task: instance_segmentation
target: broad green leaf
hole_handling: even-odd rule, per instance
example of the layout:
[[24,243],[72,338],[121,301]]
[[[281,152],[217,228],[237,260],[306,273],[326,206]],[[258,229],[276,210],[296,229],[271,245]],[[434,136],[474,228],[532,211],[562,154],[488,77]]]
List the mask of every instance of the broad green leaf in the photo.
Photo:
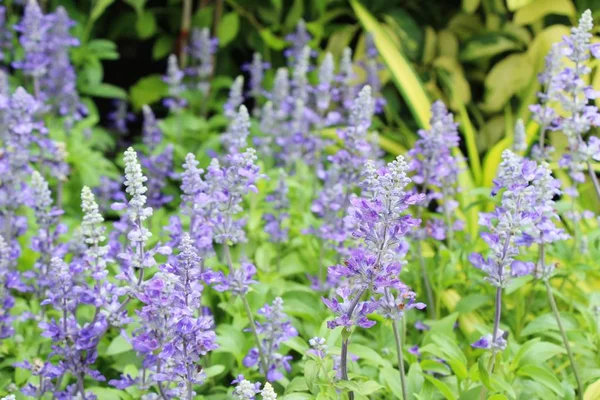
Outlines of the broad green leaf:
[[394,44],[381,25],[369,11],[357,0],[351,0],[351,5],[364,28],[366,32],[371,32],[374,36],[375,45],[379,51],[382,58],[389,68],[395,83],[412,112],[417,123],[420,127],[427,128],[429,125],[430,103],[422,83],[417,75],[406,59]]
[[521,25],[531,24],[548,15],[552,14],[563,15],[572,18],[574,18],[576,14],[576,10],[572,1],[568,0],[537,0],[529,2],[529,4],[517,10],[512,21],[516,24]]
[[101,83],[96,85],[90,86],[85,86],[80,89],[85,94],[92,96],[106,98],[120,99],[125,100],[127,99],[127,95],[126,91],[121,88],[117,86],[105,83]]
[[106,356],[112,356],[116,355],[132,350],[132,345],[128,342],[126,338],[121,335],[117,335],[112,341],[106,350],[104,354]]
[[[537,317],[532,321],[528,324],[525,327],[521,332],[521,336],[526,336],[543,332],[550,330],[558,331],[558,327],[554,316],[551,312]],[[576,321],[566,314],[561,313],[561,321],[565,330],[568,331],[572,330],[577,329]]]
[[150,105],[160,100],[167,95],[168,88],[166,84],[159,75],[151,75],[140,79],[137,83],[130,88],[130,98],[134,110],[140,110],[143,105]]
[[471,38],[465,45],[463,49],[460,53],[460,59],[467,62],[476,61],[483,59],[492,57],[508,51],[513,51],[519,49],[519,44],[513,40],[501,35],[493,33],[489,33]]
[[490,302],[492,297],[486,295],[480,294],[471,294],[462,298],[457,305],[454,311],[460,313],[465,313],[473,311]]
[[510,11],[514,11],[525,6],[526,6],[536,0],[506,0],[507,6]]
[[443,394],[445,399],[449,400],[453,400],[457,399],[457,398],[448,385],[442,381],[428,375],[424,375],[424,377],[427,381],[431,383],[439,390],[441,394]]
[[217,31],[217,37],[219,40],[219,46],[224,47],[232,41],[237,36],[239,29],[240,25],[240,21],[239,16],[236,12],[230,12],[225,14],[219,23]]
[[136,29],[138,36],[142,39],[147,39],[151,37],[156,33],[157,27],[156,19],[154,14],[147,11],[139,15],[136,21]]
[[298,22],[302,16],[304,12],[304,0],[294,0],[291,7],[290,7],[285,19],[284,26],[287,30],[291,30],[295,28],[295,26]]
[[282,39],[275,35],[269,30],[269,29],[265,28],[261,30],[260,29],[259,33],[261,37],[267,46],[275,50],[279,51],[285,48],[288,44],[288,42]]
[[535,78],[532,63],[527,52],[519,54],[512,54],[495,64],[485,78],[485,97],[482,109],[488,112],[496,112],[501,110],[510,99],[514,95],[526,88],[530,81]]
[[462,8],[465,12],[470,14],[475,12],[479,7],[481,2],[481,0],[462,0]]
[[584,400],[596,400],[600,399],[600,380],[597,380],[597,381],[587,387],[584,394]]
[[205,375],[209,378],[219,375],[223,372],[225,371],[226,367],[223,365],[218,364],[220,365],[214,365],[204,369]]
[[517,368],[523,365],[530,364],[539,363],[541,364],[545,362],[549,359],[559,354],[565,354],[566,352],[563,347],[549,342],[541,342],[534,339],[534,340],[527,342],[519,351],[515,356],[515,358],[512,363]]
[[539,365],[532,364],[528,364],[521,367],[518,371],[518,375],[526,376],[541,384],[545,386],[549,389],[553,391],[560,397],[563,393],[563,389],[560,383],[555,374],[546,368]]
[[175,44],[175,38],[171,36],[165,35],[160,35],[153,45],[152,56],[154,60],[162,59],[173,52]]

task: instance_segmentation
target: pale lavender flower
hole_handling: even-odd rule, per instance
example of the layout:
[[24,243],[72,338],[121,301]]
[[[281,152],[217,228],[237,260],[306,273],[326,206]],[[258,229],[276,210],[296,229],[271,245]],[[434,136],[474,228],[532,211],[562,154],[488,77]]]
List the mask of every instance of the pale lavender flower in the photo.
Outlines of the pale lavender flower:
[[163,76],[163,81],[168,85],[168,97],[162,103],[173,112],[179,112],[187,103],[183,96],[185,88],[183,84],[184,73],[179,68],[177,56],[173,54],[168,57],[167,71],[165,76]]
[[20,33],[19,41],[23,49],[24,55],[22,60],[13,62],[13,67],[22,70],[25,75],[32,77],[34,81],[36,98],[40,94],[39,85],[39,79],[45,74],[50,63],[50,59],[48,56],[49,36],[49,32],[52,26],[52,20],[44,15],[36,0],[29,0],[26,6],[22,19],[19,24],[15,25],[15,30]]
[[304,56],[305,49],[309,43],[312,38],[306,29],[306,24],[304,20],[300,19],[297,24],[295,32],[291,33],[286,36],[286,40],[292,43],[292,47],[286,50],[284,54],[288,59],[289,65],[296,67],[296,65]]
[[135,115],[128,111],[128,106],[126,101],[122,100],[116,100],[113,102],[114,110],[107,115],[111,123],[112,128],[122,135],[128,134],[128,129],[127,124],[135,120]]
[[210,89],[210,84],[209,80],[214,71],[214,67],[213,56],[217,49],[218,39],[211,37],[209,28],[193,28],[188,49],[190,56],[191,66],[188,70],[190,74],[198,79],[197,86],[202,93],[207,94]]
[[[298,335],[297,330],[293,327],[289,318],[285,313],[283,307],[283,300],[278,296],[271,306],[267,304],[257,312],[266,320],[263,322],[256,321],[257,332],[261,337],[261,352],[265,355],[268,371],[261,371],[265,375],[268,381],[273,382],[283,378],[282,369],[289,373],[291,369],[290,361],[293,357],[283,355],[279,353],[280,345],[284,342]],[[251,348],[243,361],[245,367],[252,367],[259,364],[260,353],[258,348]]]
[[243,104],[244,98],[243,94],[244,78],[241,74],[234,81],[230,88],[228,99],[223,107],[225,116],[229,118],[233,118],[235,116],[238,109]]
[[155,116],[152,110],[147,104],[142,107],[143,114],[143,118],[142,137],[143,142],[148,148],[149,154],[153,153],[156,148],[162,141],[163,135],[161,130],[158,124]]
[[289,208],[290,206],[288,196],[289,189],[287,182],[287,175],[284,170],[280,170],[280,172],[277,186],[273,192],[266,198],[267,202],[271,203],[272,212],[265,213],[263,217],[266,222],[264,229],[266,233],[270,235],[270,240],[274,243],[281,243],[287,241],[289,228],[286,227],[286,223],[289,218]]
[[322,114],[330,107],[332,88],[332,84],[335,77],[335,66],[332,53],[328,52],[325,55],[319,69],[319,82],[315,90],[315,96],[317,108]]
[[239,110],[233,115],[230,123],[226,131],[221,135],[221,142],[223,146],[228,153],[241,153],[247,146],[247,139],[250,133],[250,117],[247,108],[243,104],[239,106]]

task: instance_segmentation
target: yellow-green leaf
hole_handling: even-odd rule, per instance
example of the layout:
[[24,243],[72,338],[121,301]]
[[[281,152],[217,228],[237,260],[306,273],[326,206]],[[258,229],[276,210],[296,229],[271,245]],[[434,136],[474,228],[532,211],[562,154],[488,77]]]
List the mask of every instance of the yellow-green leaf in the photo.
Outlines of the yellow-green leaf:
[[392,42],[379,23],[369,11],[357,0],[351,0],[351,4],[358,18],[365,30],[373,34],[375,44],[380,53],[382,58],[390,70],[395,83],[409,107],[418,125],[426,129],[429,124],[428,120],[429,116],[430,102],[426,94],[422,83],[417,75],[409,63],[399,50]]
[[514,11],[529,4],[535,0],[507,0],[507,6],[510,11]]
[[536,0],[517,10],[514,16],[514,23],[521,25],[526,25],[531,24],[550,14],[554,14],[567,16],[571,18],[574,18],[576,14],[575,6],[571,0]]

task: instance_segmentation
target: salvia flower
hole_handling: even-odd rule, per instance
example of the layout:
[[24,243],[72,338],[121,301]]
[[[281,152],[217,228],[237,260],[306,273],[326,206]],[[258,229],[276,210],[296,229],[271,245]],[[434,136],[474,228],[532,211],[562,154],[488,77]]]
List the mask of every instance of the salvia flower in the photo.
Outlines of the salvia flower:
[[247,146],[247,139],[250,133],[250,117],[247,108],[242,104],[237,112],[233,117],[226,131],[222,134],[221,139],[223,146],[228,153],[238,153],[244,150]]
[[284,120],[290,110],[290,82],[288,68],[279,68],[276,72],[271,95],[271,100],[278,120]]
[[454,230],[453,213],[458,204],[455,199],[457,191],[457,184],[459,171],[458,162],[452,153],[459,145],[458,125],[453,121],[453,116],[447,109],[443,102],[437,100],[432,106],[431,110],[430,129],[418,131],[419,137],[414,146],[409,152],[410,162],[410,169],[415,172],[412,180],[423,187],[426,194],[426,206],[435,199],[439,204],[439,210],[444,217],[446,228],[437,236],[443,239]]
[[244,100],[243,92],[244,82],[244,77],[240,74],[234,81],[230,88],[229,95],[227,100],[223,107],[225,116],[229,118],[233,118],[239,108],[242,104]]
[[194,249],[193,242],[189,235],[184,234],[179,247],[179,255],[169,263],[160,267],[160,271],[143,285],[143,289],[137,296],[145,305],[138,313],[141,320],[141,327],[135,331],[132,340],[133,348],[145,357],[144,365],[154,371],[151,379],[159,385],[165,385],[167,393],[176,398],[193,398],[193,385],[203,383],[205,379],[204,373],[195,366],[205,354],[217,348],[212,318],[201,313],[202,282],[205,278],[201,269],[200,258]]
[[500,288],[505,287],[512,277],[525,275],[533,272],[533,263],[519,261],[514,258],[519,254],[519,247],[531,244],[533,240],[529,234],[529,228],[535,216],[535,210],[531,210],[531,204],[530,200],[536,190],[532,184],[538,172],[538,167],[534,161],[521,158],[509,150],[505,150],[502,155],[503,159],[500,165],[497,178],[494,182],[493,196],[502,191],[501,204],[490,213],[480,213],[479,224],[485,227],[490,231],[480,234],[491,250],[488,259],[478,253],[473,253],[469,258],[473,265],[487,274],[486,278],[492,285]]
[[241,213],[243,196],[251,192],[257,192],[256,184],[257,180],[263,178],[259,167],[255,165],[256,153],[253,148],[248,148],[242,153],[229,154],[226,158],[224,167],[216,158],[212,160],[207,169],[205,180],[208,186],[208,192],[212,199],[209,219],[214,232],[214,240],[218,243],[237,243],[246,241],[246,236],[243,228],[246,222],[243,218],[239,219],[235,217]]
[[209,80],[214,71],[214,67],[213,56],[216,51],[219,39],[211,37],[209,28],[193,28],[188,49],[192,65],[189,69],[192,75],[198,79],[197,87],[206,95],[210,88],[210,84]]
[[279,180],[276,188],[265,200],[271,204],[273,211],[264,215],[264,218],[266,222],[264,230],[269,235],[272,242],[277,243],[287,242],[288,238],[288,228],[285,226],[286,222],[289,218],[289,201],[288,194],[289,190],[287,182],[287,176],[284,170],[280,170]]
[[311,39],[312,39],[306,28],[306,24],[304,20],[300,19],[297,24],[295,32],[291,33],[286,36],[286,40],[292,43],[292,47],[286,50],[284,53],[288,59],[291,66],[296,67],[296,65],[304,56],[305,49],[308,45]]
[[[156,264],[154,257],[155,253],[170,254],[170,249],[159,245],[151,250],[145,249],[152,233],[145,226],[145,222],[153,213],[152,208],[146,205],[147,199],[146,193],[147,189],[145,185],[147,178],[143,175],[141,166],[134,149],[130,147],[125,153],[124,157],[125,167],[125,182],[126,192],[129,196],[129,200],[125,202],[114,203],[111,207],[115,210],[126,210],[127,219],[124,223],[123,230],[127,232],[127,244],[118,255],[121,266],[121,272],[117,277],[127,282],[130,290],[136,291],[143,281],[144,269],[152,267]],[[135,270],[139,270],[139,277],[136,278]]]
[[135,120],[135,115],[128,111],[128,106],[126,101],[122,100],[116,100],[113,102],[114,110],[107,115],[111,123],[111,126],[119,133],[123,135],[128,134],[128,123]]
[[336,97],[344,109],[349,109],[355,96],[355,89],[352,82],[356,79],[352,59],[352,50],[347,46],[343,51],[339,64],[339,68],[337,76],[337,80],[339,84]]
[[152,110],[147,104],[142,107],[143,115],[142,139],[144,144],[148,147],[149,153],[153,153],[154,151],[161,142],[163,137],[162,132],[158,124],[155,116]]
[[328,52],[325,55],[319,69],[319,82],[316,88],[315,93],[317,109],[323,114],[329,107],[331,101],[332,83],[335,77],[335,66],[332,53]]
[[366,79],[366,84],[371,86],[375,100],[375,110],[377,114],[382,111],[385,104],[385,100],[381,95],[381,82],[379,76],[379,72],[383,69],[383,65],[378,61],[379,53],[374,41],[374,36],[372,33],[368,33],[365,38],[366,58],[362,64],[367,76]]
[[[366,328],[371,327],[375,322],[367,319],[367,315],[373,312],[379,307],[381,302],[397,304],[391,291],[399,291],[398,299],[403,302],[404,307],[387,307],[384,303],[384,309],[393,308],[392,316],[385,312],[386,317],[400,318],[403,310],[411,308],[424,308],[424,304],[412,302],[414,295],[406,296],[409,292],[406,286],[398,278],[403,263],[397,260],[396,250],[402,238],[412,229],[419,225],[420,221],[404,213],[409,207],[423,200],[423,196],[405,192],[405,187],[411,182],[406,173],[408,166],[400,155],[396,160],[379,170],[371,160],[366,164],[363,183],[363,197],[353,198],[346,219],[349,224],[354,227],[353,236],[362,240],[364,247],[352,250],[344,265],[337,265],[329,268],[329,274],[335,277],[345,278],[349,284],[338,289],[337,294],[344,300],[340,303],[337,298],[323,299],[326,305],[336,314],[336,318],[328,323],[328,327],[344,326],[349,331],[354,325]],[[380,294],[383,300],[371,299],[364,301],[360,300],[367,291],[371,291],[375,294]]]
[[259,382],[253,383],[250,381],[245,379],[244,375],[239,375],[231,384],[237,384],[233,392],[234,399],[243,400],[254,400],[257,394],[261,392],[260,388],[261,384]]
[[[268,371],[262,371],[266,376],[267,380],[273,382],[283,378],[282,369],[288,372],[291,372],[290,356],[286,356],[279,353],[280,344],[298,335],[298,333],[285,313],[283,307],[283,300],[278,296],[271,305],[267,304],[260,309],[258,313],[265,318],[264,322],[256,322],[256,326],[257,332],[262,338],[261,342],[262,352],[265,355]],[[259,349],[253,347],[242,361],[246,367],[252,367],[259,364]]]
[[15,300],[11,293],[11,289],[14,287],[15,279],[18,279],[18,275],[12,271],[11,264],[12,263],[11,250],[4,238],[0,235],[0,320],[0,341],[12,336],[14,332],[14,329],[12,325],[13,319],[10,313],[15,304]]
[[173,112],[177,112],[186,106],[186,101],[183,97],[183,93],[185,88],[183,84],[184,73],[179,68],[177,56],[173,54],[171,54],[168,59],[167,70],[166,74],[163,78],[163,81],[168,85],[168,98],[164,100],[163,104]]
[[13,62],[14,67],[22,70],[25,75],[31,76],[34,80],[36,98],[40,93],[39,84],[39,80],[47,71],[50,60],[48,56],[48,36],[53,22],[46,16],[45,16],[36,0],[29,0],[25,8],[22,20],[15,26],[15,30],[20,34],[19,41],[24,51],[24,56],[22,60]]
[[518,119],[516,123],[514,128],[513,145],[513,152],[524,152],[527,148],[526,136],[525,127],[522,119]]
[[263,83],[264,75],[264,71],[270,67],[269,63],[264,62],[260,53],[254,52],[252,62],[243,66],[243,69],[249,72],[250,77],[249,86],[250,97],[254,100],[254,113],[256,113],[260,106],[259,103],[261,98],[264,94]]
[[593,18],[590,10],[586,10],[581,16],[578,26],[571,29],[571,34],[564,37],[561,46],[561,54],[567,58],[572,64],[564,68],[551,78],[551,90],[549,94],[550,99],[559,103],[565,114],[556,119],[552,128],[560,130],[567,136],[569,151],[563,158],[560,165],[567,168],[571,177],[575,183],[582,183],[584,179],[583,170],[587,167],[594,182],[597,193],[600,197],[600,189],[595,173],[591,170],[590,161],[594,158],[600,158],[598,145],[594,149],[593,143],[585,142],[584,135],[593,127],[600,125],[600,114],[597,107],[588,103],[598,97],[598,92],[587,82],[591,69],[587,64],[592,55],[595,59],[600,57],[600,47],[596,44],[591,44],[593,24]]
[[292,95],[295,100],[300,100],[306,104],[308,102],[309,88],[309,84],[307,75],[310,67],[310,58],[311,50],[307,45],[299,55],[299,57],[295,64],[292,77]]

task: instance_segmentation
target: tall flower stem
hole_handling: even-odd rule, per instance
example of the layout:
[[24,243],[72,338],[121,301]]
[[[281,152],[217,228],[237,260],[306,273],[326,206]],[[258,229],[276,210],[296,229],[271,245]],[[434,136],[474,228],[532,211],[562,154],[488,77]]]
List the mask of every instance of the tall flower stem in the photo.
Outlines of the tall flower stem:
[[[490,374],[493,372],[495,364],[495,360],[497,349],[496,345],[498,337],[500,318],[501,320],[502,300],[502,287],[498,286],[496,291],[495,304],[495,310],[494,325],[492,337],[492,353],[488,365],[488,371]],[[480,400],[485,400],[487,392],[487,388],[483,385],[480,395]]]
[[[252,311],[245,295],[240,295],[241,300],[243,304],[249,321],[250,327],[256,342],[257,347],[259,354],[260,363],[264,373],[266,377],[268,371],[268,367],[262,346],[258,333],[254,319]],[[228,243],[224,243],[223,248],[224,256],[230,272],[234,269],[233,265],[230,251]]]
[[256,342],[260,360],[261,366],[265,375],[265,377],[268,372],[268,367],[259,336],[257,331],[256,324],[253,317],[251,309],[245,295],[240,296],[240,297],[244,306],[250,325],[252,331]]
[[423,281],[425,290],[427,296],[428,306],[427,308],[431,310],[429,313],[431,318],[435,318],[435,305],[432,287],[431,286],[427,272],[425,260],[422,254],[421,240],[417,238],[416,243],[416,250],[420,266]]
[[[341,366],[340,364],[342,379],[348,380],[347,369],[347,356],[350,334],[351,336],[351,332],[342,332],[343,338],[341,352]],[[366,289],[362,289],[357,295],[351,304],[346,315],[347,315],[350,319],[352,315],[361,298],[366,291]],[[354,400],[354,394],[351,390],[348,394],[349,400]]]
[[597,195],[598,199],[600,199],[600,183],[597,176],[595,171],[594,171],[592,166],[589,160],[587,162],[587,166],[589,174],[593,183],[596,195]]
[[398,361],[398,367],[400,376],[400,380],[402,389],[402,400],[408,400],[407,389],[404,367],[403,342],[398,329],[398,324],[401,320],[401,319],[397,321],[393,320],[392,323],[393,331],[396,344],[397,357]]
[[[430,318],[435,319],[435,305],[432,287],[428,277],[426,265],[425,260],[422,254],[421,238],[417,238],[416,243],[416,251],[420,265],[421,273],[427,297]],[[417,207],[417,219],[422,220],[422,207]]]
[[[578,399],[583,400],[584,389],[577,365],[566,334],[557,306],[548,278],[543,279],[545,286],[549,302],[550,302],[551,308],[556,320],[559,331],[573,371],[578,389]],[[543,243],[540,247],[540,263],[543,271],[544,270],[545,258],[544,246]]]
[[[341,376],[343,380],[348,380],[347,365],[348,348],[350,333],[343,333],[344,337],[342,342],[341,353]],[[348,394],[349,400],[354,400],[354,394],[351,390]]]

